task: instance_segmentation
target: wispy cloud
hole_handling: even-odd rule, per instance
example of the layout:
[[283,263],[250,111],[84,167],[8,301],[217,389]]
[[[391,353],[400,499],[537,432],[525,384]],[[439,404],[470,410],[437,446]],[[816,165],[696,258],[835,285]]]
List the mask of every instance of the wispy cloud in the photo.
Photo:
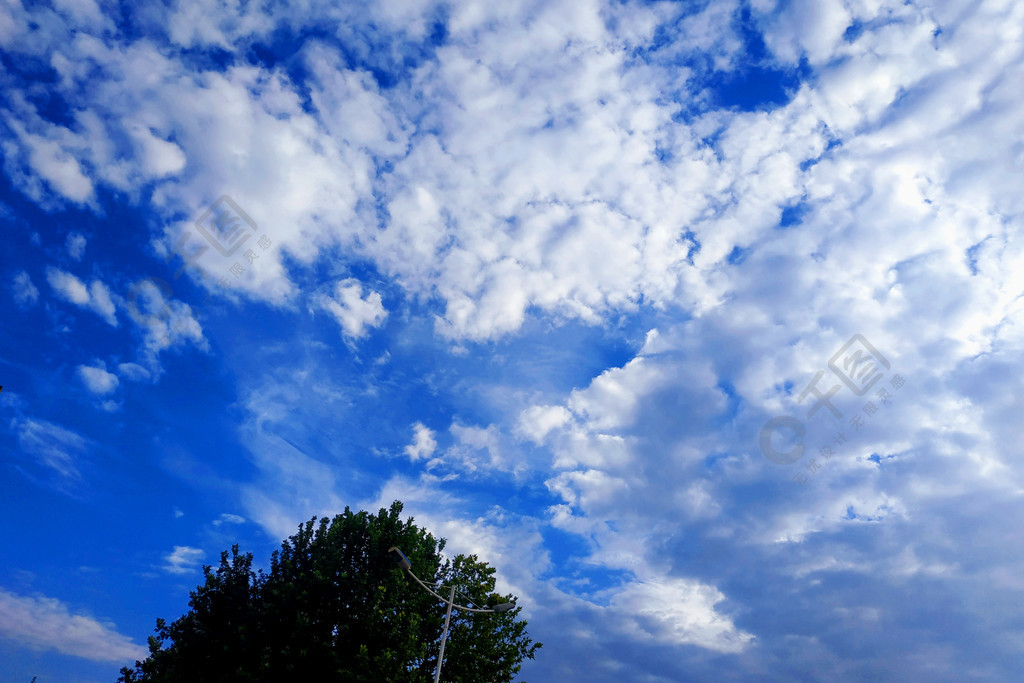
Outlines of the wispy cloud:
[[185,546],[174,546],[173,550],[165,556],[165,564],[162,568],[169,573],[174,574],[186,574],[194,572],[206,554],[202,549]]
[[220,517],[213,521],[213,526],[219,526],[223,524],[242,524],[246,522],[246,519],[242,516],[230,513],[223,513]]
[[86,615],[73,613],[66,604],[54,598],[18,595],[0,587],[0,636],[36,650],[49,650],[72,656],[100,662],[126,662],[144,658],[147,650],[118,632],[115,625]]
[[27,453],[32,456],[42,465],[56,473],[63,479],[77,479],[79,475],[79,460],[85,454],[87,443],[85,439],[75,432],[48,421],[37,419],[23,418],[15,420],[15,427],[20,447]]
[[11,286],[12,293],[15,303],[20,307],[26,308],[35,304],[38,300],[39,296],[39,292],[28,273],[24,271],[19,271],[15,276]]
[[127,363],[120,363],[117,368],[118,373],[127,380],[136,382],[145,380],[151,378],[151,373],[144,367],[136,363],[129,362]]
[[84,254],[87,243],[86,239],[81,233],[75,232],[70,232],[67,237],[65,247],[70,258],[75,261],[80,261]]
[[129,316],[143,333],[143,340],[139,353],[140,359],[145,365],[137,368],[130,364],[122,366],[127,378],[144,378],[139,369],[158,377],[161,371],[159,360],[160,352],[193,346],[201,350],[208,350],[209,346],[202,328],[189,305],[173,298],[152,280],[144,280],[134,284],[126,299],[126,306]]

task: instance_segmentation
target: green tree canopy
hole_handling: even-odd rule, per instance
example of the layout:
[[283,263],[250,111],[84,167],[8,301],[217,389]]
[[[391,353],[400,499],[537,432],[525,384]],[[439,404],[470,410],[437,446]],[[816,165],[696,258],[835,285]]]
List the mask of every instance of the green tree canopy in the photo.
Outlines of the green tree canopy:
[[[445,559],[441,553],[445,543],[401,517],[402,503],[396,502],[376,515],[346,509],[342,515],[308,521],[271,556],[269,572],[253,572],[251,553],[241,554],[237,545],[221,554],[219,568],[204,567],[205,583],[190,593],[190,611],[169,625],[158,618],[147,659],[122,669],[119,683],[200,683],[252,681],[406,683],[433,680],[443,624],[444,604],[422,589],[387,555],[390,546],[400,546],[411,562],[415,573],[426,582],[458,587],[457,601],[483,607],[513,600],[511,595],[495,594],[494,570],[474,555]],[[541,644],[530,640],[518,608],[504,613],[474,614],[453,611],[441,678],[447,683],[508,682],[517,674],[523,658],[532,658]]]

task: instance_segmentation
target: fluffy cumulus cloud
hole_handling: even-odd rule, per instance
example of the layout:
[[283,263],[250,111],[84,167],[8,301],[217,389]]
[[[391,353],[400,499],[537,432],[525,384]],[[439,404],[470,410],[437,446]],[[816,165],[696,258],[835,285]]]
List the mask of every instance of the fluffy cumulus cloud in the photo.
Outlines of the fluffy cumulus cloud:
[[46,274],[47,280],[57,295],[66,301],[80,307],[89,309],[96,313],[110,325],[116,328],[119,324],[116,315],[116,309],[109,289],[101,280],[94,280],[87,286],[84,282],[74,275],[58,268],[48,268]]
[[[1014,680],[1020,678],[1020,504],[1024,474],[1018,461],[1024,341],[1024,150],[1024,4],[1007,0],[915,2],[812,0],[655,4],[564,1],[541,3],[311,3],[298,8],[183,1],[140,17],[147,40],[119,35],[111,17],[91,5],[55,10],[14,6],[0,10],[0,43],[9,54],[50,64],[54,95],[69,106],[56,118],[28,86],[13,85],[0,110],[4,172],[18,191],[45,209],[95,210],[108,194],[151,211],[148,254],[187,253],[186,281],[222,306],[294,320],[261,346],[259,372],[232,356],[241,409],[237,436],[256,475],[239,484],[238,509],[274,538],[291,534],[298,519],[399,499],[454,552],[478,552],[498,568],[502,588],[518,593],[544,649],[530,680],[843,679]],[[207,321],[155,279],[123,290],[50,266],[44,276],[57,297],[118,327],[117,306],[135,322],[136,360],[77,368],[89,391],[103,396],[125,381],[159,380],[161,352],[211,349]],[[14,427],[21,449],[53,472],[75,477],[86,441],[58,424],[23,418]],[[258,61],[282,33],[318,30],[282,59]],[[204,557],[198,548],[175,546],[163,568],[185,575]],[[17,272],[12,297],[25,310],[40,297],[27,272]],[[306,321],[330,314],[331,339],[314,338]],[[80,260],[86,240],[75,232],[64,241],[67,258]],[[222,529],[244,519],[225,514],[213,522]],[[869,358],[878,373],[849,373]],[[231,58],[195,59],[206,48]],[[764,430],[778,416],[789,428]]]
[[[714,296],[685,259],[693,243],[679,237],[688,224],[739,194],[718,180],[724,172],[711,150],[701,150],[700,133],[683,130],[674,121],[680,106],[661,99],[683,87],[678,70],[663,70],[636,60],[634,49],[654,39],[659,21],[673,20],[658,8],[604,8],[595,3],[551,5],[532,18],[530,6],[514,5],[500,19],[466,5],[451,15],[449,44],[396,87],[384,92],[364,67],[353,68],[334,47],[310,40],[302,52],[312,83],[312,109],[303,106],[295,85],[282,71],[236,65],[223,72],[190,71],[144,42],[110,45],[87,37],[52,42],[63,96],[87,104],[67,127],[45,122],[28,99],[12,102],[26,162],[10,161],[29,192],[41,176],[68,199],[81,201],[91,190],[40,172],[30,173],[34,136],[48,138],[75,169],[90,168],[97,180],[125,192],[173,176],[175,180],[158,185],[153,201],[172,215],[197,214],[214,199],[209,188],[224,188],[277,246],[228,286],[277,303],[294,295],[295,287],[282,263],[284,256],[309,264],[323,248],[353,249],[418,296],[441,296],[440,332],[451,337],[493,338],[520,328],[530,308],[594,322],[615,309],[632,310],[640,300],[698,302]],[[204,13],[210,26],[222,26],[199,44],[242,44],[261,37],[276,20],[238,22],[217,5]],[[791,133],[803,137],[801,156],[772,159],[791,168],[824,149],[823,125],[804,120]],[[438,9],[428,4],[399,19],[373,7],[367,20],[394,27],[427,20]],[[356,321],[380,313],[371,293],[368,304],[338,302],[351,335],[362,329]],[[201,270],[216,276],[230,264],[211,248],[195,261]],[[153,144],[139,144],[140,136],[180,148],[191,165],[181,169]],[[766,202],[789,200],[795,186],[760,194],[746,213],[761,211]],[[190,228],[186,222],[171,219],[164,235],[173,244]],[[340,21],[362,23],[350,10],[325,7],[317,9]],[[33,53],[47,46],[16,40],[11,49]],[[397,49],[409,49],[424,35],[413,31]],[[540,26],[563,26],[567,32],[541,32]],[[486,41],[476,31],[481,24],[491,27]],[[359,294],[347,283],[345,299]],[[379,223],[378,197],[387,221]]]
[[88,390],[97,395],[104,395],[109,394],[116,390],[119,383],[118,377],[114,374],[107,371],[105,367],[101,364],[100,366],[90,366],[82,365],[78,366],[77,371],[79,377]]
[[56,599],[43,596],[25,596],[0,589],[0,636],[35,650],[51,651],[99,662],[123,662],[144,658],[147,650],[119,632],[114,624],[83,614],[73,613],[66,604]]
[[25,166],[27,191],[36,198],[42,199],[40,178],[55,193],[76,203],[84,203],[92,198],[94,185],[76,158],[58,141],[49,136],[64,137],[52,124],[41,123],[41,134],[29,131],[19,122],[8,115],[6,122],[8,129],[14,133],[20,145],[5,141],[3,146],[12,159],[19,159]]
[[431,457],[437,448],[437,443],[433,431],[418,421],[413,426],[413,441],[405,447],[405,453],[413,461]]
[[84,283],[74,275],[55,268],[47,271],[47,279],[52,287],[59,296],[69,302],[82,306],[87,305],[90,301],[90,295],[88,289]]
[[627,617],[629,627],[639,639],[650,638],[674,645],[686,643],[721,652],[741,652],[754,637],[738,630],[730,620],[716,613],[713,607],[725,597],[716,590],[698,583],[675,579],[662,582],[633,582],[614,595],[611,605]]
[[319,305],[333,316],[342,328],[345,337],[358,338],[365,336],[370,329],[380,326],[387,317],[387,312],[383,307],[381,295],[373,290],[364,294],[364,288],[357,280],[349,278],[336,283],[333,296],[322,295],[318,300]]

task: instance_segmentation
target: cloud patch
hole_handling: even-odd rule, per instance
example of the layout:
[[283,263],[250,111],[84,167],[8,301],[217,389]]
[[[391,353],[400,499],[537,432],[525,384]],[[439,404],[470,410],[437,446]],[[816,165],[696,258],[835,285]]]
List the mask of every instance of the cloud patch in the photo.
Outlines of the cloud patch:
[[430,458],[436,450],[437,444],[433,431],[420,422],[416,422],[413,426],[413,442],[405,447],[405,454],[414,462],[418,460]]
[[78,365],[77,370],[80,379],[89,391],[99,396],[107,395],[115,391],[119,384],[118,378],[115,374],[108,372],[102,364],[98,366],[94,366]]
[[[194,315],[191,307],[183,302],[173,299],[171,289],[161,280],[145,279],[133,284],[129,289],[125,305],[130,317],[142,332],[143,339],[139,354],[144,367],[140,366],[151,375],[159,376],[161,371],[159,356],[162,351],[182,349],[190,345],[204,351],[209,350],[209,344],[204,336],[202,327]],[[138,368],[121,366],[130,378],[144,378]]]
[[33,306],[39,300],[39,292],[28,273],[24,271],[19,271],[14,277],[11,286],[12,295],[15,302],[20,308],[27,308]]
[[211,523],[215,526],[220,526],[224,524],[242,524],[246,522],[245,517],[230,513],[225,513]]
[[739,629],[726,617],[716,612],[715,605],[724,600],[724,596],[715,588],[690,580],[668,578],[655,581],[630,583],[614,594],[611,604],[627,622],[634,636],[642,640],[652,638],[670,645],[693,645],[723,653],[739,653],[748,647],[754,636]]
[[381,294],[368,290],[365,295],[363,286],[357,279],[349,278],[336,283],[333,296],[321,295],[317,300],[320,307],[330,313],[342,328],[344,336],[355,339],[365,336],[370,329],[378,327],[384,322],[388,314],[383,305]]
[[195,572],[198,566],[205,556],[205,552],[201,549],[187,546],[174,546],[173,550],[165,556],[165,563],[162,568],[168,573],[181,575]]
[[48,421],[39,419],[24,418],[15,421],[15,429],[20,447],[40,464],[58,475],[62,480],[70,480],[79,478],[79,462],[86,452],[87,440],[75,432]]
[[91,310],[99,315],[110,325],[114,327],[118,326],[115,307],[110,291],[105,284],[98,280],[93,280],[88,286],[81,280],[74,275],[60,269],[51,267],[47,269],[46,276],[49,283],[55,292],[63,299],[77,306]]
[[146,368],[136,363],[129,362],[119,364],[117,370],[121,377],[130,381],[137,382],[149,379],[151,374]]
[[98,662],[123,662],[143,659],[147,653],[146,649],[118,632],[114,624],[82,614],[73,613],[65,603],[50,597],[17,595],[0,587],[0,636],[35,650],[50,651]]
[[70,258],[75,261],[80,261],[84,254],[87,243],[86,239],[81,233],[75,232],[70,232],[66,238],[65,247]]

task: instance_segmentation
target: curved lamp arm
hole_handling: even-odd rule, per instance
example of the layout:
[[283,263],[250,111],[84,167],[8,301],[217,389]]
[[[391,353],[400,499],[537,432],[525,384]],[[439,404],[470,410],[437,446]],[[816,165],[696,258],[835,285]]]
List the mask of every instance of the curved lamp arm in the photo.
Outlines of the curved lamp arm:
[[444,597],[437,593],[412,572],[411,563],[401,550],[393,546],[388,551],[389,555],[421,586],[432,595],[446,604],[456,609],[468,612],[477,613],[497,613],[509,611],[515,607],[515,603],[506,603],[500,604],[491,609],[481,609],[466,607],[455,603],[454,601]]

